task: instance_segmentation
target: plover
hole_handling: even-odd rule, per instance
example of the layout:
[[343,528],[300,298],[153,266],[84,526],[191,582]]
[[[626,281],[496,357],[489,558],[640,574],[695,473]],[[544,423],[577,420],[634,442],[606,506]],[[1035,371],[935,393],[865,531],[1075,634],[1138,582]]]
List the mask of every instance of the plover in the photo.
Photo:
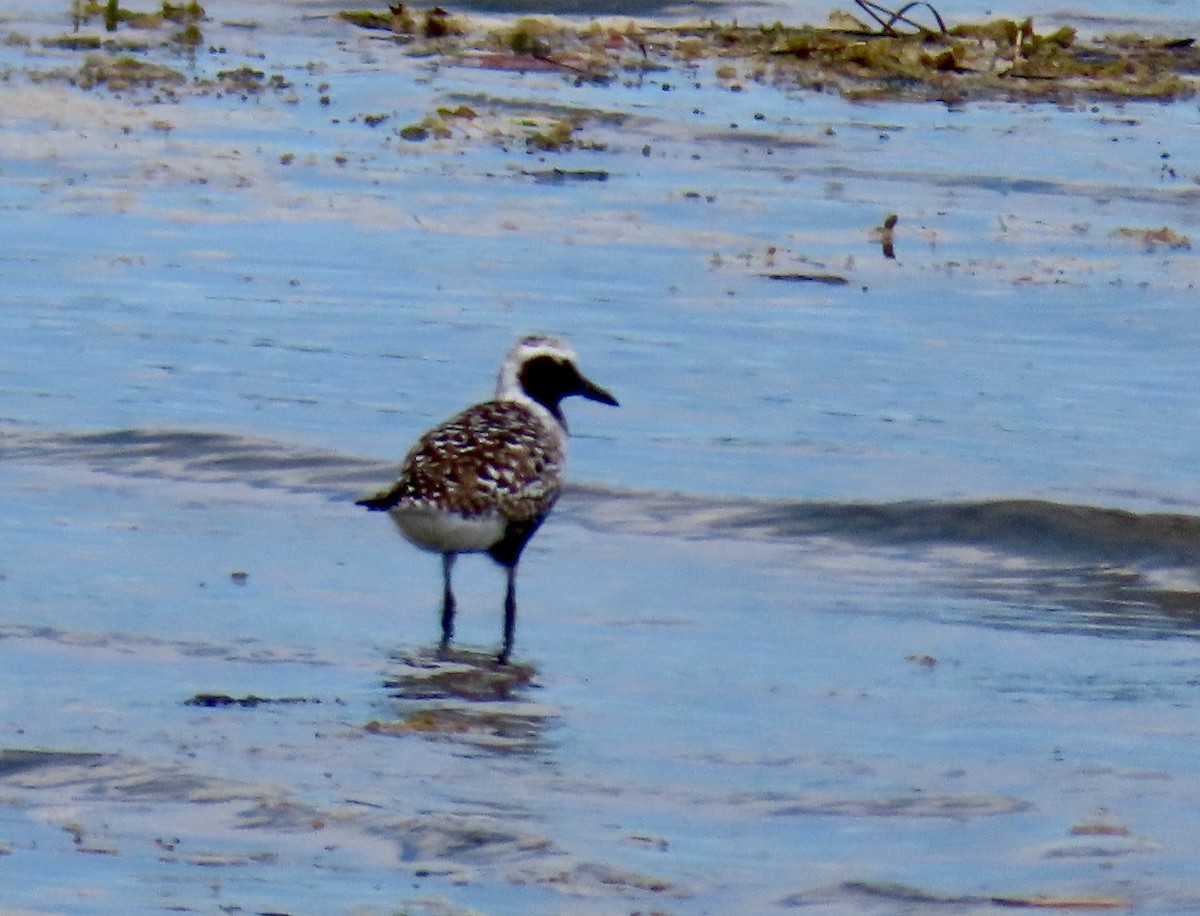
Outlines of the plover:
[[441,650],[445,651],[453,637],[455,604],[451,581],[452,569],[458,553],[486,552],[507,571],[503,641],[498,661],[506,664],[512,649],[516,615],[515,584],[517,565],[524,547],[548,515],[562,490],[568,429],[560,404],[565,397],[578,396],[615,407],[619,403],[609,392],[585,378],[578,369],[574,352],[558,338],[526,335],[509,350],[499,372],[495,398],[472,406],[422,435],[404,459],[399,478],[390,488],[356,503],[371,510],[387,511],[403,536],[417,547],[442,554],[443,589]]

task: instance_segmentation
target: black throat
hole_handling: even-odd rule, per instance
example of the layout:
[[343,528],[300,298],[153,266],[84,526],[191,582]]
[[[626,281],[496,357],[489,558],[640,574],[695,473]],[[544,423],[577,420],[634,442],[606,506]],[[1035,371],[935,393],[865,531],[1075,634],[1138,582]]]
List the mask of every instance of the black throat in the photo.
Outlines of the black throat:
[[565,429],[566,425],[560,406],[562,399],[568,396],[579,393],[584,387],[584,382],[577,369],[572,365],[550,356],[538,356],[528,361],[521,367],[518,378],[523,391],[532,399],[547,409]]

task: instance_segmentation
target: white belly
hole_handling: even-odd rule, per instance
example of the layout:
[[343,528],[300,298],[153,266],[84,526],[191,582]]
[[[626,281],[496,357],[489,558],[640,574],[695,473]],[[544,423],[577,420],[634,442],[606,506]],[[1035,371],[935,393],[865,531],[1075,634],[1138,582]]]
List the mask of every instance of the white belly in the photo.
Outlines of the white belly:
[[467,518],[455,513],[445,513],[406,506],[398,506],[388,511],[390,516],[403,536],[417,547],[436,552],[479,552],[486,551],[502,538],[505,530],[505,521],[496,513]]

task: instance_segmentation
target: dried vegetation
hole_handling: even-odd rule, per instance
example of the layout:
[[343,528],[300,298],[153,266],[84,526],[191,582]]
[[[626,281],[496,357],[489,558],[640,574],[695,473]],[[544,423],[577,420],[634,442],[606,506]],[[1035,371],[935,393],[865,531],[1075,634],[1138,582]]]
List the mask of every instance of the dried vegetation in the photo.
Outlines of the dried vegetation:
[[108,0],[104,4],[92,0],[76,0],[72,5],[72,13],[76,34],[83,25],[102,19],[106,32],[115,33],[120,26],[141,30],[156,30],[168,27],[178,30],[172,32],[171,40],[183,46],[196,47],[203,41],[200,25],[206,15],[202,6],[195,0],[178,4],[163,0],[160,7],[149,12],[128,9],[120,6],[117,0]]
[[438,7],[421,12],[394,5],[388,12],[357,11],[341,13],[342,19],[413,46],[415,54],[442,56],[448,63],[502,69],[544,69],[560,71],[579,80],[609,81],[656,70],[684,69],[697,72],[706,66],[733,89],[746,80],[838,92],[855,98],[893,98],[957,103],[986,98],[1063,101],[1086,98],[1171,100],[1195,94],[1200,73],[1200,51],[1191,37],[1152,38],[1130,34],[1083,40],[1069,25],[1040,34],[1031,19],[947,25],[934,7],[920,3],[926,22],[864,0],[856,0],[860,16],[833,12],[826,26],[706,24],[666,25],[631,20],[620,23],[594,21],[582,26],[552,17],[522,17],[507,25],[476,23]]
[[[928,3],[911,3],[896,13],[870,0],[855,0],[857,15],[834,11],[825,26],[719,23],[666,24],[634,20],[594,20],[584,24],[549,16],[475,20],[438,6],[419,10],[397,4],[384,11],[342,11],[338,17],[377,36],[406,45],[412,54],[440,64],[498,70],[555,72],[577,82],[640,81],[650,73],[672,73],[694,82],[707,78],[734,92],[749,82],[840,93],[850,98],[928,100],[959,104],[980,99],[1044,100],[1065,103],[1086,99],[1169,101],[1194,95],[1200,82],[1200,50],[1191,36],[1154,37],[1123,35],[1084,39],[1070,25],[1039,33],[1031,19],[950,24]],[[93,54],[73,79],[82,86],[128,87],[178,84],[182,78],[171,68],[136,62],[131,56],[164,46],[192,53],[202,45],[205,10],[194,0],[176,5],[166,0],[148,13],[127,9],[114,0],[74,0],[75,31],[42,44]],[[572,148],[581,142],[569,123],[530,133],[530,144],[548,149]],[[406,129],[406,139],[436,138],[453,131],[465,119],[440,115]],[[280,88],[265,82],[230,81],[223,75],[218,88],[247,93]],[[101,23],[106,31],[98,35],[80,29]]]

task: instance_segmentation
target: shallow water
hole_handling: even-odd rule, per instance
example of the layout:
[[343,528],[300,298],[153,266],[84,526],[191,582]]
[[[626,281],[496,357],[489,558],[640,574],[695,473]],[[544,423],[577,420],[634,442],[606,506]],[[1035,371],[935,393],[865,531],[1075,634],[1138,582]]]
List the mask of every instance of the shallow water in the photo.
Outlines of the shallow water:
[[[7,226],[0,261],[0,529],[0,906],[15,911],[93,913],[173,911],[498,913],[979,912],[1032,903],[1186,914],[1200,902],[1194,831],[1200,521],[1194,489],[1197,258],[1191,249],[1149,248],[1123,229],[1197,234],[1197,104],[867,104],[747,82],[735,93],[702,68],[602,88],[543,74],[440,66],[318,13],[209,7],[205,52],[166,60],[197,78],[246,65],[280,77],[280,87],[250,94],[88,90],[26,74],[79,66],[80,54],[14,41],[0,45],[0,203]],[[572,487],[523,561],[515,676],[483,661],[499,640],[501,576],[480,559],[460,563],[461,657],[435,664],[437,566],[350,503],[387,479],[409,439],[489,390],[496,362],[514,336],[532,328],[563,334],[578,348],[586,372],[621,398],[620,411],[570,404]],[[522,138],[526,120],[580,115],[589,149],[528,154]],[[484,113],[448,140],[407,143],[396,132],[443,105]],[[69,27],[58,6],[29,5],[0,26],[36,39]],[[893,261],[870,232],[891,211],[899,215]],[[842,285],[770,279],[797,273],[839,275]],[[1136,16],[1183,19],[1185,7],[1164,2]],[[1119,26],[1127,6],[1090,6]]]

